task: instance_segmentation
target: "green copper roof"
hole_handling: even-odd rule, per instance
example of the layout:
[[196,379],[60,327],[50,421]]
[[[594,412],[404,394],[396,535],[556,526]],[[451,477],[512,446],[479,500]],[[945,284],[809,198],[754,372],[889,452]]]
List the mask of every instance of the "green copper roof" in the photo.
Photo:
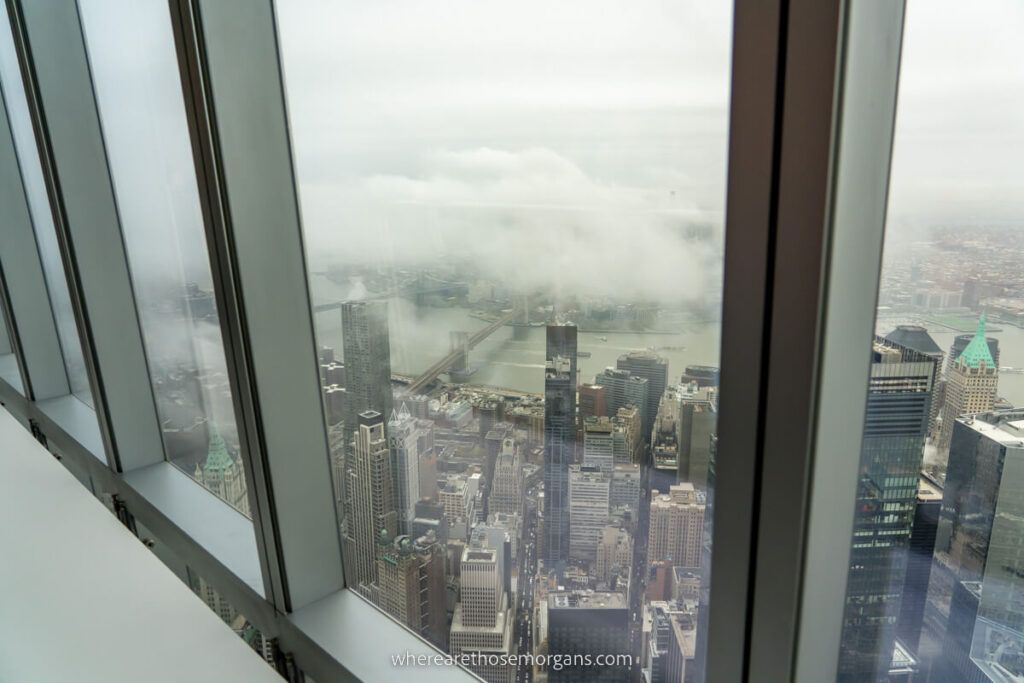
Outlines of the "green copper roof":
[[979,319],[975,336],[971,340],[957,360],[962,361],[971,368],[978,368],[983,362],[987,368],[993,368],[995,363],[988,346],[985,329],[986,319],[984,311]]
[[207,458],[203,467],[203,471],[220,470],[225,470],[234,465],[233,461],[227,450],[226,445],[215,424],[210,423],[210,432]]

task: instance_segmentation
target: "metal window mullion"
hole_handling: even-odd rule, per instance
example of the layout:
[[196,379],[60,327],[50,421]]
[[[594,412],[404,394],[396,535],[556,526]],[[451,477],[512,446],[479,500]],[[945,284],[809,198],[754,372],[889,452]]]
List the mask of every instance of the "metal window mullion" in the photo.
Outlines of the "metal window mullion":
[[170,0],[205,215],[218,305],[222,305],[233,391],[237,391],[247,443],[254,519],[274,603],[281,612],[292,612],[344,587],[340,547],[305,260],[273,10],[270,0]]
[[775,224],[773,220],[782,78],[784,38],[785,0],[737,0],[734,6],[722,322],[720,396],[715,467],[709,614],[706,644],[697,636],[705,651],[697,653],[695,663],[707,682],[738,683],[746,678],[748,630],[756,542],[759,463],[765,399],[766,350],[769,342]]
[[[6,101],[0,97],[0,149],[0,206],[4,207],[4,226],[0,233],[0,262],[4,282],[6,311],[11,323],[8,328],[12,350],[17,354],[26,396],[34,400],[43,400],[69,394],[70,388],[56,325],[49,298],[41,259],[35,238],[17,153],[14,144]],[[9,83],[6,87],[20,87],[20,84]]]
[[163,460],[163,444],[131,280],[77,5],[74,0],[56,0],[44,3],[20,0],[7,0],[14,32],[57,232],[97,412],[111,467],[123,472]]
[[255,395],[244,343],[243,316],[236,290],[227,232],[224,228],[226,218],[215,152],[215,133],[207,106],[208,98],[192,5],[189,1],[169,0],[171,23],[179,65],[183,95],[196,172],[215,299],[224,347],[226,367],[234,401],[236,425],[250,511],[256,534],[266,599],[284,611],[284,582],[272,520],[269,496],[262,493],[267,490],[268,482],[262,456]]
[[831,235],[819,371],[813,467],[810,478],[801,597],[796,648],[795,680],[804,683],[835,677],[838,659],[867,394],[870,369],[870,345],[873,337],[881,269],[905,7],[904,0],[846,2],[843,30],[842,71],[830,212]]
[[902,1],[789,0],[781,29],[781,105],[777,111],[773,261],[764,396],[753,562],[746,678],[750,680],[834,681],[839,645],[852,521],[879,274],[901,34]]

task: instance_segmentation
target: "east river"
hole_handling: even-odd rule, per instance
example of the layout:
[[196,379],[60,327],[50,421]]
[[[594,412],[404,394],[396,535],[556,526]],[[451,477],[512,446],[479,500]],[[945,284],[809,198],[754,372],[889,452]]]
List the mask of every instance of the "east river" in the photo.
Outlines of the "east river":
[[[669,360],[670,381],[677,381],[687,365],[719,365],[720,324],[700,322],[682,325],[680,333],[656,334],[610,332],[579,333],[579,349],[592,355],[578,360],[582,381],[592,381],[594,375],[609,366],[614,366],[619,356],[632,350],[653,349]],[[450,351],[450,331],[473,332],[485,326],[487,322],[472,316],[473,310],[459,307],[420,307],[406,299],[395,297],[388,300],[392,372],[417,375]],[[544,327],[531,327],[523,340],[513,340],[511,326],[495,332],[470,352],[470,364],[477,369],[471,380],[474,384],[497,386],[528,392],[542,392],[545,345]],[[1024,330],[1009,325],[997,324],[1001,331],[989,333],[1000,341],[1000,365],[1024,369]],[[315,315],[319,342],[334,347],[341,356],[341,328],[340,311],[328,311]],[[998,394],[1018,406],[1024,406],[1024,374],[1001,373]],[[338,300],[343,296],[332,283],[318,276],[313,284],[318,300]],[[929,332],[938,345],[947,352],[958,332],[932,327]],[[893,325],[880,320],[879,331],[884,333]]]

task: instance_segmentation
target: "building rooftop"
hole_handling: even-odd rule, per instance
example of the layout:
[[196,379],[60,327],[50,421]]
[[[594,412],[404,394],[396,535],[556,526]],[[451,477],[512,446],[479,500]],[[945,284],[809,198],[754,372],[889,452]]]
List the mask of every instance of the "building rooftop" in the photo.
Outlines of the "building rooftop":
[[978,433],[995,442],[1008,447],[1024,447],[1024,411],[1013,410],[995,411],[963,416],[956,420]]
[[984,311],[979,318],[976,333],[957,360],[963,362],[970,367],[977,368],[983,363],[989,368],[995,367],[995,363],[988,345],[985,331],[986,319]]
[[613,592],[571,591],[567,592],[549,593],[548,598],[548,609],[628,609],[623,593]]
[[909,348],[928,355],[941,356],[943,352],[929,334],[926,328],[916,325],[899,325],[884,338]]
[[918,501],[941,501],[943,497],[943,489],[931,480],[923,475],[919,478],[918,491]]

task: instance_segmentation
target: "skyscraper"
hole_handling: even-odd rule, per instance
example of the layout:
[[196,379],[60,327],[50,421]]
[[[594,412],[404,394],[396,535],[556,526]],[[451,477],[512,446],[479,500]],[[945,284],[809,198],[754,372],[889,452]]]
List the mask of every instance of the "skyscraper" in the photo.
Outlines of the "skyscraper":
[[378,548],[377,563],[380,602],[379,606],[400,622],[442,649],[447,646],[446,583],[445,574],[445,549],[437,540],[432,531],[416,540],[402,534],[391,543],[381,543]]
[[522,465],[518,447],[512,438],[506,438],[503,443],[501,451],[497,457],[489,501],[489,514],[501,513],[522,515],[523,501],[523,478]]
[[642,477],[640,464],[616,464],[611,475],[610,496],[610,505],[612,509],[619,508],[627,508],[631,510],[633,519],[636,519],[639,509],[641,494],[641,485]]
[[942,490],[933,480],[922,475],[919,485],[910,540],[907,566],[904,581],[896,635],[915,655],[919,653],[919,647],[938,524],[942,500]]
[[569,471],[569,554],[572,559],[583,560],[591,563],[596,559],[597,543],[602,529],[608,524],[611,477],[597,467],[572,465]]
[[652,492],[648,539],[648,562],[665,561],[674,566],[696,568],[701,566],[703,543],[705,504],[691,483],[681,483],[672,486],[667,494],[654,495],[658,492]]
[[595,417],[589,417],[584,420],[583,427],[583,464],[599,467],[603,472],[610,474],[616,464],[626,464],[631,462],[632,457],[629,440],[625,424],[617,418]]
[[1002,661],[1001,666],[1019,676],[1022,652],[1024,625],[1024,561],[1024,508],[1024,410],[1005,410],[959,417],[952,431],[949,459],[935,544],[935,559],[928,599],[948,621],[941,642],[944,664],[964,680],[988,680],[982,670]]
[[206,460],[196,466],[194,478],[220,498],[245,515],[249,515],[250,511],[243,471],[240,464],[235,461],[229,453],[226,445],[215,424],[208,423],[209,440]]
[[589,417],[609,416],[606,398],[606,391],[603,386],[596,384],[581,384],[578,390],[580,419],[583,420]]
[[962,415],[988,411],[994,407],[998,380],[998,369],[985,334],[986,317],[983,312],[979,319],[975,335],[953,362],[947,374],[944,406],[942,412],[942,425],[938,446],[941,451],[949,448],[953,429],[956,419]]
[[[645,378],[633,375],[629,371],[609,367],[596,376],[595,383],[605,386],[608,409],[611,415],[616,415],[621,407],[634,406],[639,410],[640,426],[638,437],[642,443],[648,443],[650,439],[650,432],[653,421],[653,413],[650,420],[647,419],[649,388],[649,381]],[[656,402],[653,410],[657,410]]]
[[350,301],[342,304],[342,336],[345,371],[346,393],[344,404],[344,421],[348,430],[353,431],[358,428],[360,412],[372,410],[389,417],[392,411],[390,348],[386,301]]
[[595,572],[598,581],[609,583],[613,577],[624,571],[627,577],[632,564],[633,550],[632,538],[626,530],[612,526],[605,526],[601,530],[597,546]]
[[[929,436],[934,434],[944,398],[944,380],[940,377],[944,354],[929,334],[926,328],[916,325],[899,325],[885,337],[887,339],[935,359],[937,364],[936,369],[935,385],[929,418]],[[957,355],[966,347],[966,342],[956,351]],[[969,340],[970,335],[961,335]]]
[[676,608],[670,603],[662,601],[655,601],[645,606],[645,624],[650,622],[650,631],[645,630],[645,652],[647,659],[644,663],[646,678],[651,683],[679,683],[687,678],[686,660],[693,655],[694,637],[694,613]]
[[360,413],[353,453],[353,463],[347,473],[349,484],[347,488],[351,499],[351,518],[348,526],[350,551],[346,554],[347,566],[351,564],[351,572],[348,576],[348,583],[353,586],[368,585],[376,581],[377,542],[383,537],[393,539],[397,534],[397,514],[394,501],[388,444],[385,438],[383,418],[379,412],[368,410]]
[[[548,594],[548,654],[555,656],[580,655],[591,657],[629,654],[629,611],[625,596],[621,593],[571,591]],[[549,667],[548,678],[549,683],[579,682],[624,683],[629,680],[630,666],[618,663],[599,667],[565,666],[561,668]]]
[[[651,447],[652,463],[655,469],[668,471],[675,475],[680,468],[679,459],[681,455],[680,433],[681,409],[681,388],[669,387],[662,395],[659,401],[657,414],[653,424],[651,439]],[[679,479],[687,480],[680,476]]]
[[651,351],[635,351],[619,356],[617,363],[617,369],[626,371],[633,376],[647,379],[647,394],[643,408],[643,439],[645,443],[649,443],[651,439],[651,432],[658,409],[661,398],[668,384],[668,360]]
[[[514,612],[509,603],[509,597],[504,589],[497,549],[490,548],[477,548],[467,547],[463,552],[460,565],[461,578],[459,600],[454,613],[450,636],[451,654],[473,653],[501,656],[512,652]],[[509,683],[513,680],[516,668],[507,664],[490,664],[482,662],[476,666],[470,665],[471,670],[489,683]]]
[[414,515],[414,505],[420,498],[419,457],[418,447],[421,437],[417,419],[412,417],[403,403],[397,413],[392,412],[388,425],[387,433],[390,458],[390,467],[399,534],[410,534],[410,525]]
[[547,351],[549,355],[545,370],[544,439],[544,520],[543,555],[550,564],[557,564],[569,558],[568,471],[575,454],[576,421],[575,398],[576,328],[572,326],[549,326],[547,330]]
[[557,357],[566,358],[569,363],[569,372],[571,384],[574,393],[578,382],[577,355],[578,351],[577,334],[577,327],[573,324],[567,323],[565,324],[554,324],[546,326],[546,360],[549,361]]
[[[973,333],[956,335],[945,360],[945,372],[948,374],[951,370],[953,365],[969,344],[976,334]],[[998,365],[1000,356],[999,343],[998,339],[994,337],[986,337],[986,342],[990,352],[996,365]]]
[[885,678],[891,664],[904,580],[924,444],[928,426],[931,396],[936,368],[936,359],[877,336],[873,345],[854,519],[853,536],[840,650],[839,681],[873,681]]

